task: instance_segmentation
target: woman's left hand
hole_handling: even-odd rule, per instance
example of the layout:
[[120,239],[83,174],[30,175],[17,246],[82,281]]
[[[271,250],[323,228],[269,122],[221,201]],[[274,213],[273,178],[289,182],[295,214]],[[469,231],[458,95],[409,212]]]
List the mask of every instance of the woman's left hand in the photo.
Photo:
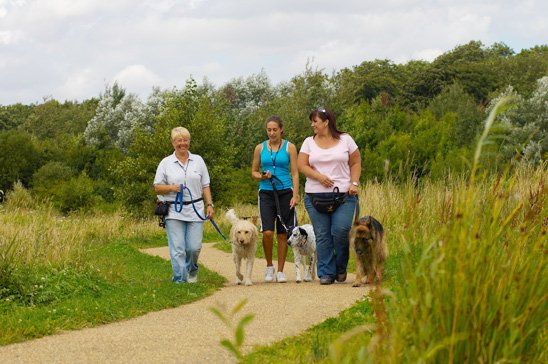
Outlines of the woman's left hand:
[[295,208],[298,203],[299,199],[299,197],[297,196],[293,196],[291,200],[290,201],[290,209]]
[[354,185],[351,185],[348,192],[349,194],[349,195],[353,196],[357,196],[358,194],[358,187]]
[[210,218],[208,219],[213,219],[214,215],[214,210],[212,206],[207,206],[207,212],[206,212],[208,217]]

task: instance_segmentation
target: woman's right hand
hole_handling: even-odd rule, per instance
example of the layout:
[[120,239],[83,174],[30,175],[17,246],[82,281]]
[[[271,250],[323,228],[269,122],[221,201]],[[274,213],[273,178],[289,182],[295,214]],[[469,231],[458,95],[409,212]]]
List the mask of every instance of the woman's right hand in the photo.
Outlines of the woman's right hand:
[[329,177],[325,175],[321,174],[320,173],[317,179],[323,186],[328,187],[333,187],[334,183],[334,181]]

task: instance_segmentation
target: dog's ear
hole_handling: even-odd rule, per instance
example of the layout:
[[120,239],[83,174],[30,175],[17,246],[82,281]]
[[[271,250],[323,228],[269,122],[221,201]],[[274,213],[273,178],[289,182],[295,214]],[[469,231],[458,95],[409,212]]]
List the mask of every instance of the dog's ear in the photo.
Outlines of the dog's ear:
[[299,230],[300,234],[304,236],[304,237],[308,237],[308,235],[306,231],[306,230],[301,227],[299,227]]

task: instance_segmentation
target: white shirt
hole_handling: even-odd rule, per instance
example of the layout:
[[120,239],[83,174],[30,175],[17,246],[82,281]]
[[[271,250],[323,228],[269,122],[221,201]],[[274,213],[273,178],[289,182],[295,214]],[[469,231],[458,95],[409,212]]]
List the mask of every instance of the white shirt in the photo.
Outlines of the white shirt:
[[[191,192],[193,201],[202,197],[203,188],[207,187],[210,183],[210,179],[208,171],[204,161],[200,155],[190,153],[187,162],[183,166],[174,153],[166,157],[159,163],[154,180],[154,185],[168,185],[173,184],[178,185],[182,184],[188,188],[190,192],[186,189],[182,190],[183,196],[183,201],[191,201],[190,194]],[[167,219],[176,219],[186,221],[202,221],[196,214],[191,204],[184,205],[180,213],[176,212],[173,205],[171,205]],[[164,195],[158,195],[158,198],[163,201],[175,201],[177,192],[171,192]],[[205,218],[204,207],[204,201],[202,200],[194,203],[196,209],[201,216]]]

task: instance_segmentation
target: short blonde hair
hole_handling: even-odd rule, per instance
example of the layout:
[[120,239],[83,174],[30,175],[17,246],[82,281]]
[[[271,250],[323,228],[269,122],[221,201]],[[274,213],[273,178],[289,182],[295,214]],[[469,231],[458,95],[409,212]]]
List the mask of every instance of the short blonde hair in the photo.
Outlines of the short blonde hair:
[[178,138],[180,137],[191,140],[189,130],[183,127],[176,127],[172,129],[171,134],[171,140],[173,141]]

